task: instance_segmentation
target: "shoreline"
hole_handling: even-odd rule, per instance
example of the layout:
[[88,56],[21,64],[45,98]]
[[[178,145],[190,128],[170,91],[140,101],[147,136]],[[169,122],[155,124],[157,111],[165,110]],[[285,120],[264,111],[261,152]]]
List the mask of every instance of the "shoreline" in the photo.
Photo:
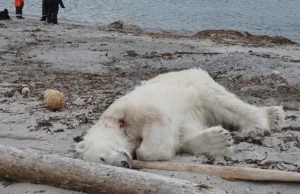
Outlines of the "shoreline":
[[[117,98],[125,94],[142,81],[164,72],[199,67],[207,71],[216,81],[247,102],[259,106],[281,105],[285,107],[287,127],[281,132],[262,139],[256,140],[234,136],[236,151],[231,158],[211,158],[204,156],[195,156],[185,155],[177,156],[173,161],[192,163],[235,166],[243,166],[300,172],[300,147],[299,143],[300,109],[300,49],[299,44],[261,46],[229,44],[220,44],[210,40],[154,33],[145,33],[122,31],[117,30],[113,31],[105,30],[95,26],[85,26],[68,24],[52,25],[47,25],[42,22],[33,20],[0,21],[0,100],[0,144],[68,157],[79,158],[74,152],[75,138],[80,137],[98,120],[102,112]],[[214,177],[187,173],[150,170],[143,171],[192,181],[210,186],[225,189],[229,194],[240,193],[258,193],[262,194],[281,193],[298,194],[300,188],[299,184],[281,183],[268,183],[264,184],[255,182],[229,181]],[[32,193],[41,191],[46,194],[73,193],[81,193],[45,186],[26,183],[11,182],[0,179],[0,189],[3,194],[20,193]],[[63,92],[67,99],[65,108],[57,112],[53,112],[47,109],[41,97],[44,90],[50,88],[57,89]],[[30,90],[30,94],[27,98],[19,92],[19,87],[26,83]]]
[[[264,46],[287,45],[292,45],[290,44],[300,45],[300,43],[292,40],[286,37],[279,35],[271,36],[273,35],[263,34],[251,33],[247,31],[228,29],[204,29],[199,31],[195,33],[192,32],[184,33],[180,30],[155,29],[147,28],[142,28],[137,26],[143,31],[139,32],[121,29],[116,29],[107,27],[111,24],[103,25],[99,25],[79,23],[75,23],[71,21],[70,22],[66,21],[62,21],[62,23],[72,25],[83,26],[96,27],[100,29],[124,33],[131,33],[139,35],[146,35],[163,38],[163,37],[170,38],[204,39],[212,40],[213,41],[219,43],[235,45],[235,44],[244,46],[248,45],[255,46]],[[241,42],[232,40],[235,38],[240,39],[247,39],[245,40]],[[266,41],[267,38],[267,43],[258,44],[257,41]],[[258,39],[255,44],[251,43],[254,39]],[[130,25],[134,25],[129,21]],[[226,40],[223,39],[230,39]]]
[[[259,34],[253,32],[234,29],[205,29],[198,31],[194,33],[190,31],[185,33],[181,30],[156,29],[148,28],[141,28],[142,30],[141,35],[150,35],[160,37],[177,38],[175,37],[182,38],[188,38],[188,39],[197,37],[203,39],[208,39],[214,41],[218,43],[232,44],[247,45],[251,45],[251,38],[254,39],[258,37],[262,37],[263,42],[265,37],[270,41],[274,41],[272,45],[267,45],[267,43],[260,44],[256,43],[252,46],[264,46],[270,46],[277,45],[276,41],[280,42],[279,45],[284,45],[283,41],[286,41],[288,46],[290,44],[295,44],[300,45],[300,39],[299,42],[280,35]],[[76,26],[80,26],[93,27],[98,28],[104,30],[120,32],[127,33],[137,33],[134,31],[127,30],[108,28],[110,24],[100,25],[89,23],[91,24],[86,24],[82,22],[77,23],[73,21],[60,20],[59,23],[64,24]],[[26,15],[26,20],[33,21],[39,21],[40,17]],[[238,41],[234,44],[233,38],[246,39],[242,44]],[[15,15],[11,13],[12,18],[16,20]],[[224,41],[224,39],[228,39],[229,37],[229,41]],[[135,24],[130,24],[133,25]]]

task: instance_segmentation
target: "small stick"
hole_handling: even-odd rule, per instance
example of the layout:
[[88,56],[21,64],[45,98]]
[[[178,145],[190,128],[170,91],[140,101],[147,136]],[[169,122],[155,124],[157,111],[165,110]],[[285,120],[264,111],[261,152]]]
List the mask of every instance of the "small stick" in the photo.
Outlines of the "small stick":
[[253,168],[245,167],[220,166],[214,165],[189,164],[173,162],[147,162],[134,160],[132,163],[132,168],[137,169],[152,169],[174,171],[179,171],[195,173],[219,177],[228,180],[235,180],[258,181],[269,181],[290,182],[300,182],[300,173],[289,172],[276,170],[269,170]]

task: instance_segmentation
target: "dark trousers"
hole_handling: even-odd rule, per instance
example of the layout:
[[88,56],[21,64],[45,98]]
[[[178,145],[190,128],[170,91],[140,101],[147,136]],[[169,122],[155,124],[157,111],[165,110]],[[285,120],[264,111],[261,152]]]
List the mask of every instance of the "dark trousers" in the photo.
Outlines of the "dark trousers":
[[57,24],[58,20],[57,22],[57,17],[59,8],[59,4],[55,4],[56,3],[52,4],[47,4],[47,22],[50,23],[51,23],[51,18],[52,20],[52,22],[55,24]]
[[42,17],[46,19],[47,15],[47,4],[46,0],[44,0],[42,3]]
[[16,16],[18,17],[22,17],[22,11],[23,7],[16,7]]

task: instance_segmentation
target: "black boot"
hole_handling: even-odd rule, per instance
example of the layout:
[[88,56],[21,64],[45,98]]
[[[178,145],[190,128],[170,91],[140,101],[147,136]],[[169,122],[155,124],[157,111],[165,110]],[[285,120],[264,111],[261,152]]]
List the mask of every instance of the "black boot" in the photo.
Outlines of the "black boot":
[[52,23],[54,24],[58,24],[58,23],[57,19],[53,19]]
[[58,24],[57,16],[58,15],[54,14],[52,20],[53,25],[54,24]]
[[47,20],[47,23],[51,23],[52,22],[52,18],[48,16],[46,20]]
[[42,16],[40,20],[41,21],[46,21],[47,19],[47,17],[46,16]]
[[16,7],[16,15],[17,19],[24,19],[22,16],[22,7]]

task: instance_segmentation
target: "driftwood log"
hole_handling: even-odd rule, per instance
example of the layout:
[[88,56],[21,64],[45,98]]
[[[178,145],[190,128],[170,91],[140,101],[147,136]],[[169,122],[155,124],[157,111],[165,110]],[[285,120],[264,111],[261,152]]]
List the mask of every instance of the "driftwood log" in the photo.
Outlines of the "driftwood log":
[[300,182],[300,173],[296,173],[276,170],[267,170],[254,168],[244,167],[219,166],[211,165],[186,164],[173,162],[154,162],[132,161],[132,168],[139,169],[152,169],[174,171],[181,171],[185,172],[198,173],[207,175],[219,177],[228,180],[236,180],[259,181],[270,181],[291,182]]
[[47,185],[90,193],[101,194],[105,193],[116,194],[153,194],[167,194],[165,193],[180,194],[184,193],[191,194],[201,193],[212,194],[225,194],[226,192],[199,184],[194,183],[187,181],[171,178],[153,174],[140,172],[132,170],[115,167],[93,163],[89,163],[81,160],[38,153],[35,151],[26,151],[7,146],[0,145],[0,177],[16,180]]

